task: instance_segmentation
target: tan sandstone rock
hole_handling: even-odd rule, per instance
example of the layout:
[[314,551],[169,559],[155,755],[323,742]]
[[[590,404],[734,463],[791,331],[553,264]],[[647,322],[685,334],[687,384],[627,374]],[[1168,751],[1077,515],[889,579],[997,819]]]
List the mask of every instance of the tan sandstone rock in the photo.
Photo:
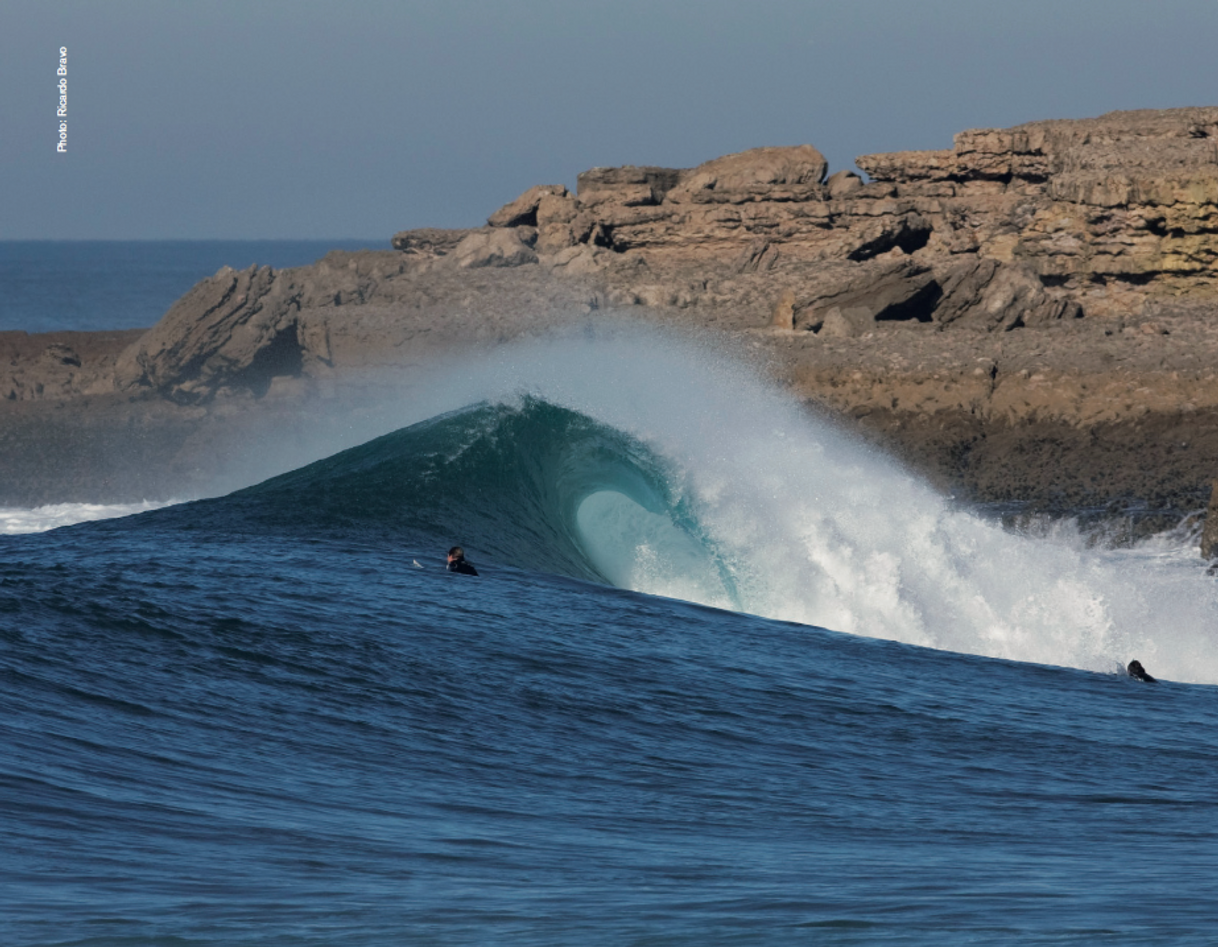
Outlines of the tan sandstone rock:
[[452,250],[452,257],[456,264],[463,268],[494,267],[514,267],[538,262],[538,256],[522,237],[518,229],[493,229],[470,233]]
[[567,187],[560,185],[539,185],[531,188],[516,199],[498,210],[488,218],[488,224],[493,227],[504,227],[537,226],[537,212],[542,199],[549,196],[564,197],[568,195]]

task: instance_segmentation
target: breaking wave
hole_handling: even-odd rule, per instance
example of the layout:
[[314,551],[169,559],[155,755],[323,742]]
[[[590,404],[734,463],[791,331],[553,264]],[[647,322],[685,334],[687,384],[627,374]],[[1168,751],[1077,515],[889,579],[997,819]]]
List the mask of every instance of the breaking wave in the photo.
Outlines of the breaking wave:
[[1178,680],[1218,683],[1218,647],[1210,631],[1218,614],[1218,590],[1200,562],[1177,545],[1146,543],[1127,549],[1094,548],[1077,530],[1059,529],[1034,537],[1006,529],[993,517],[942,496],[883,454],[855,440],[766,385],[731,358],[669,339],[627,332],[528,345],[481,367],[463,389],[483,396],[476,401],[221,499],[163,511],[174,517],[220,516],[262,528],[363,531],[433,548],[463,542],[472,557],[855,634],[974,654],[1111,672],[1135,656],[1155,672]]

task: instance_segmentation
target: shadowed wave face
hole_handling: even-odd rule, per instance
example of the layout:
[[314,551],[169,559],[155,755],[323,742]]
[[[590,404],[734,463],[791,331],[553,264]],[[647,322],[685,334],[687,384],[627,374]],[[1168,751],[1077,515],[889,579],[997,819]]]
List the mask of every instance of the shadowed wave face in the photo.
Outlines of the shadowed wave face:
[[702,529],[674,467],[638,439],[569,409],[530,396],[507,403],[481,404],[433,418],[225,497],[163,511],[160,518],[196,523],[207,519],[231,529],[246,525],[311,533],[343,532],[439,549],[460,541],[471,555],[516,567],[643,590],[661,587],[695,600],[737,607],[732,577]]

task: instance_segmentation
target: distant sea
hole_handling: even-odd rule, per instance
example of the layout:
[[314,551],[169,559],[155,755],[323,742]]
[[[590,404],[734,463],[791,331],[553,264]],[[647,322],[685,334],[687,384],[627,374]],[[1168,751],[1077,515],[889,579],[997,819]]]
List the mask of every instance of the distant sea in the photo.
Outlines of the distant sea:
[[180,296],[201,280],[226,265],[239,269],[255,264],[283,268],[310,264],[334,249],[390,249],[386,238],[363,240],[266,240],[244,241],[218,240],[120,241],[0,241],[0,330],[24,330],[32,333],[65,330],[101,330],[142,328],[154,325]]

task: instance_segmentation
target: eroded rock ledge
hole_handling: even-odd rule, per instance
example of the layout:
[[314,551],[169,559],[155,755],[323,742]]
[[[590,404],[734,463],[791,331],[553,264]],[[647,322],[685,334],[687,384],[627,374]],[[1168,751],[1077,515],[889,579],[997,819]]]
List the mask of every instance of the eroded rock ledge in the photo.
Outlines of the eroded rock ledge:
[[1218,345],[1211,332],[1218,300],[1218,108],[1188,108],[961,132],[949,150],[861,156],[856,163],[870,180],[848,169],[833,174],[814,146],[759,148],[685,169],[649,167],[594,168],[579,175],[575,194],[560,184],[535,186],[488,217],[487,226],[465,230],[416,229],[394,235],[391,251],[331,254],[311,267],[220,271],[178,300],[158,325],[136,339],[12,339],[0,352],[0,402],[13,417],[24,403],[84,407],[108,399],[138,407],[156,402],[207,424],[261,405],[290,406],[363,368],[410,369],[439,352],[485,346],[582,319],[620,315],[729,333],[805,397],[855,419],[944,481],[985,497],[1070,495],[1073,499],[1202,491],[1218,467],[1218,443],[1209,448],[1207,421],[1218,410],[1213,371]]

